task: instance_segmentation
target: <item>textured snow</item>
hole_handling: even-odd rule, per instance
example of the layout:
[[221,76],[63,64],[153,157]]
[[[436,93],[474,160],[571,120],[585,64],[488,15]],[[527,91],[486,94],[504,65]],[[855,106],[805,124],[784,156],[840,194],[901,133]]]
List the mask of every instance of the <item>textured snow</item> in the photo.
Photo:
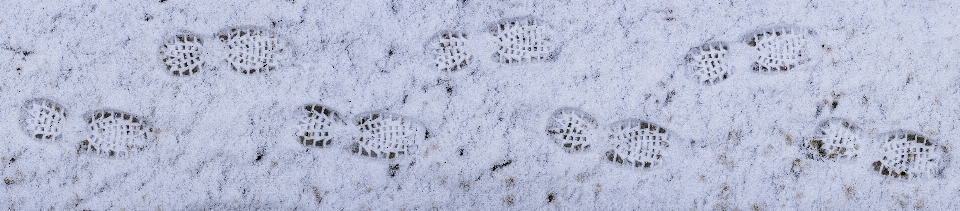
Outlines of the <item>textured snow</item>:
[[[627,1],[402,1],[313,2],[300,0],[210,1],[46,1],[22,0],[0,2],[0,139],[0,210],[234,209],[459,210],[556,210],[726,210],[891,209],[960,210],[960,178],[955,156],[960,127],[960,5],[952,1],[894,1],[861,3],[844,1],[712,1],[675,2]],[[669,135],[652,165],[639,167],[609,161],[607,153],[618,145],[603,130],[585,134],[591,149],[568,151],[550,131],[554,113],[561,108],[580,109],[598,130],[624,120],[650,122]],[[151,139],[139,139],[142,134],[114,133],[125,140],[148,141],[143,150],[114,146],[132,152],[117,157],[80,150],[85,139],[116,140],[94,131],[87,120],[97,111],[121,112],[141,119],[115,127],[144,126]],[[390,124],[404,127],[388,134],[369,133],[383,143],[402,143],[406,152],[391,159],[368,157],[352,151],[359,139],[358,121],[371,112],[397,115]],[[307,146],[298,138],[309,104],[334,110],[346,125],[328,130],[315,125],[310,131],[331,132],[331,145]],[[202,37],[204,48],[179,48],[203,56],[205,63],[193,73],[193,59],[164,61],[164,45],[184,33]],[[836,135],[829,146],[855,147],[855,158],[822,158],[815,149],[829,134],[864,138],[853,145]],[[799,33],[789,48],[767,48],[784,40],[765,40],[764,49],[749,45],[757,32],[791,29]],[[232,50],[219,36],[234,29],[259,30],[270,36],[244,40],[263,44]],[[723,59],[690,63],[692,51],[712,43],[726,43]],[[770,64],[797,64],[785,71],[753,71],[758,58],[780,58]],[[875,162],[882,160],[892,168],[927,171],[902,177],[875,170]],[[825,133],[821,126],[836,118],[849,121],[857,130],[830,129]],[[706,70],[729,75],[719,81],[696,69],[696,65],[722,64]],[[190,75],[174,75],[167,65],[182,61]],[[64,112],[36,107],[37,98],[56,103]],[[762,49],[803,54],[757,56]],[[243,58],[265,59],[269,68]],[[423,133],[425,139],[408,135],[405,129]],[[456,40],[442,40],[444,34],[458,34]],[[445,50],[440,42],[457,44]],[[51,131],[38,137],[35,130]]]

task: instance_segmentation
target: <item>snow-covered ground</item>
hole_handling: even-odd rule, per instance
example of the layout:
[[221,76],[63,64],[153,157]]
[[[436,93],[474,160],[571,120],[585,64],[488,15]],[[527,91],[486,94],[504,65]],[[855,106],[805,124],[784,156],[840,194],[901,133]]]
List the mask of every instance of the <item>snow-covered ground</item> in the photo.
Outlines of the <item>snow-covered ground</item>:
[[[0,208],[13,210],[224,209],[471,210],[609,209],[674,210],[890,209],[960,210],[960,181],[956,153],[960,122],[960,5],[952,1],[894,1],[862,3],[843,1],[714,1],[680,2],[617,1],[311,1],[297,0],[221,1],[44,1],[0,1],[0,167]],[[411,152],[389,160],[350,153],[358,140],[355,126],[364,113],[377,111],[402,115],[403,123],[430,134],[409,147]],[[612,123],[632,119],[662,126],[666,132],[657,163],[647,168],[607,161],[607,152],[616,148]],[[231,69],[223,34],[235,28],[260,30],[272,34],[285,50],[272,71],[244,74]],[[761,73],[750,68],[759,52],[749,44],[757,31],[795,28],[809,61],[787,71]],[[164,66],[162,45],[185,33],[203,38],[205,66],[189,76],[175,76]],[[334,130],[332,146],[305,146],[298,141],[298,131],[303,129],[304,107],[315,103],[337,112],[346,123]],[[588,150],[567,150],[555,138],[553,113],[566,106],[592,116],[586,136],[594,145]],[[532,24],[528,39],[549,39],[530,59],[505,63],[496,37],[511,23]],[[704,84],[695,69],[697,47],[724,43],[726,79]],[[55,102],[60,108],[59,137],[37,138],[28,119],[37,112],[34,102]],[[460,46],[467,64],[450,71],[436,67],[435,44],[446,34],[465,35]],[[142,118],[149,138],[115,132],[100,137],[93,119],[111,124],[132,119],[97,119],[110,112]],[[851,159],[831,159],[806,148],[823,145],[822,125],[826,134],[847,136],[845,155],[858,155]],[[91,143],[133,142],[147,140],[142,151],[113,156],[88,149]],[[883,175],[874,163],[903,154],[911,170],[906,178]],[[926,137],[925,152],[897,151],[897,133]],[[823,123],[844,118],[854,129]]]

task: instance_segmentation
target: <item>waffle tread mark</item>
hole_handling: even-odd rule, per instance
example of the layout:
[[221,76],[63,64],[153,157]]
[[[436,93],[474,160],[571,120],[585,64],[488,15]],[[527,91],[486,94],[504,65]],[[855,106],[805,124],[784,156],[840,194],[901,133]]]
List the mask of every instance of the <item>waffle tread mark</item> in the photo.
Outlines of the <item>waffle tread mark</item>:
[[204,56],[205,52],[204,43],[204,39],[199,36],[191,34],[179,34],[168,39],[162,44],[160,52],[166,69],[169,73],[175,76],[187,76],[198,73],[206,64]]
[[56,141],[62,139],[63,133],[63,127],[66,117],[66,110],[58,103],[48,99],[38,98],[25,101],[21,109],[21,128],[25,131],[27,135],[38,141]]
[[605,153],[609,161],[641,168],[650,168],[662,164],[662,153],[668,146],[669,134],[665,129],[654,124],[635,119],[628,119],[613,123],[607,127],[610,133],[609,137],[615,148]]
[[466,47],[468,38],[467,34],[459,32],[442,32],[428,44],[428,51],[433,55],[435,59],[432,64],[441,71],[456,71],[465,68],[470,62],[472,56],[468,51]]
[[873,163],[874,169],[883,175],[898,178],[923,178],[941,176],[948,162],[948,157],[946,153],[946,147],[936,144],[931,140],[919,134],[911,132],[899,132],[887,136],[882,146],[883,158]]
[[288,59],[289,47],[289,43],[271,31],[253,27],[238,27],[225,30],[218,34],[219,39],[225,44],[226,58],[232,70],[245,74],[265,73],[273,71],[277,69],[281,66],[281,61]]
[[552,31],[548,26],[538,19],[531,17],[521,17],[501,21],[493,26],[492,32],[495,38],[498,48],[494,55],[495,60],[502,63],[523,63],[541,61],[551,61],[556,59],[557,55],[557,48],[551,35]]
[[372,112],[359,115],[356,121],[360,133],[355,144],[352,148],[353,153],[376,158],[384,158],[391,159],[405,154],[409,154],[413,152],[413,147],[422,142],[426,139],[427,132],[423,125],[408,118],[397,114],[385,112]]
[[554,141],[565,149],[569,153],[587,151],[593,146],[596,138],[593,134],[599,128],[597,121],[589,114],[577,108],[560,108],[551,115],[547,130],[548,134]]
[[703,84],[710,85],[718,83],[726,79],[732,75],[732,66],[731,61],[728,60],[727,55],[729,52],[729,47],[727,43],[723,42],[711,42],[691,49],[686,57],[687,64],[690,66],[696,79]]
[[850,160],[856,158],[861,144],[864,143],[864,139],[861,135],[859,128],[853,124],[843,119],[829,119],[820,124],[819,129],[820,136],[803,142],[801,147],[806,151],[806,155],[809,159],[838,161],[839,160]]
[[80,143],[79,152],[87,152],[112,157],[120,157],[135,153],[141,152],[155,141],[155,129],[150,126],[144,118],[121,111],[113,110],[98,110],[87,115],[86,119],[89,136]]
[[346,124],[337,112],[322,105],[306,105],[299,111],[303,112],[297,128],[297,134],[299,142],[307,146],[313,146],[322,148],[332,145],[337,137],[338,127],[345,127]]
[[746,39],[747,44],[753,48],[757,54],[753,66],[753,70],[757,72],[769,73],[776,72],[787,72],[807,63],[811,60],[808,46],[814,33],[810,30],[806,30],[799,27],[785,26],[779,26],[770,28],[758,30],[748,35]]

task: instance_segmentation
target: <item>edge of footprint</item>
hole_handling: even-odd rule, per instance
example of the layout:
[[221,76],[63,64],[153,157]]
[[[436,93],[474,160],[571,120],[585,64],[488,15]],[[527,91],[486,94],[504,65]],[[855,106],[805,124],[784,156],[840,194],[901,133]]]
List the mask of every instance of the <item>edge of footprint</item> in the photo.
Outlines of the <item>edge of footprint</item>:
[[[690,48],[684,56],[684,62],[686,66],[687,72],[690,72],[690,75],[697,80],[699,84],[708,85],[714,85],[729,79],[730,77],[734,75],[734,68],[731,59],[728,54],[730,53],[730,43],[725,41],[709,41],[695,47]],[[695,56],[699,56],[708,50],[713,51],[724,51],[723,58],[713,58],[721,61],[716,61],[723,64],[721,68],[726,68],[720,76],[703,76],[702,71],[703,68],[696,64],[705,59],[695,58]]]
[[[158,48],[158,55],[160,58],[160,68],[166,73],[164,74],[180,77],[188,77],[208,71],[212,65],[210,48],[208,47],[210,38],[187,30],[177,30],[161,38],[161,42]],[[178,71],[173,71],[171,65],[166,62],[173,57],[178,57],[181,55],[170,55],[168,45],[177,44],[178,42],[186,42],[187,38],[194,38],[199,45],[198,54],[200,64],[196,67],[190,69],[185,73]]]
[[[473,35],[461,30],[440,30],[429,37],[429,38],[423,45],[423,49],[425,49],[425,53],[429,56],[429,61],[428,66],[444,72],[454,72],[476,66],[474,59],[475,57],[474,52],[469,52],[470,37]],[[456,35],[455,38],[464,40],[465,42],[462,48],[467,51],[463,52],[466,56],[463,64],[455,65],[451,67],[440,67],[437,57],[438,57],[437,51],[443,49],[438,49],[437,43],[443,39],[451,39],[444,36],[450,36],[451,34]],[[442,48],[444,46],[438,46]]]
[[[221,52],[216,56],[216,60],[222,60],[229,70],[246,75],[259,74],[266,74],[284,69],[288,69],[297,66],[295,60],[298,50],[295,44],[285,37],[276,32],[275,30],[265,27],[250,25],[236,25],[223,28],[214,33],[214,39],[220,42],[222,46]],[[280,57],[276,59],[277,65],[271,69],[267,64],[263,64],[254,71],[244,70],[238,70],[229,57],[229,40],[234,38],[229,36],[234,32],[241,33],[240,31],[254,31],[259,32],[258,35],[272,39],[276,39],[280,46],[278,48],[280,52],[271,52]]]
[[[637,168],[649,169],[654,167],[658,167],[664,163],[664,157],[669,156],[666,152],[674,135],[667,129],[657,124],[647,121],[635,118],[627,118],[608,124],[606,127],[608,134],[608,143],[614,148],[605,151],[604,156],[607,161],[624,165],[631,165]],[[644,159],[628,160],[630,156],[634,156],[638,153],[649,153],[647,152],[633,152],[638,145],[632,145],[629,141],[631,137],[646,135],[639,132],[644,131],[654,132],[661,135],[661,140],[653,140],[653,142],[659,141],[661,144],[644,145],[652,148],[639,150],[644,150],[653,151],[648,159]],[[625,131],[630,129],[635,129],[636,131],[624,133],[629,137],[617,137],[617,133]]]
[[[306,147],[329,148],[330,146],[343,144],[344,140],[341,140],[352,134],[341,134],[345,133],[344,128],[348,126],[344,116],[337,111],[326,105],[317,103],[306,103],[296,108],[297,115],[300,115],[297,124],[295,134],[298,138],[298,142]],[[309,131],[304,130],[304,128],[309,126],[305,124],[321,124],[318,122],[305,122],[308,121],[312,121],[318,118],[324,118],[322,117],[318,117],[314,118],[314,116],[325,116],[336,122],[337,125],[330,125],[331,128],[324,128],[328,133],[332,132],[333,134],[323,135],[330,138],[324,143],[318,144],[315,140],[311,139],[310,144],[307,144],[307,138]]]
[[[817,65],[822,56],[822,52],[812,43],[818,43],[817,38],[817,32],[812,28],[800,26],[792,24],[770,24],[758,27],[743,34],[738,41],[750,47],[753,51],[750,52],[752,62],[750,68],[754,72],[765,74],[773,74],[781,72],[792,72],[800,70],[809,69],[809,67]],[[792,67],[782,66],[776,69],[761,70],[760,65],[756,62],[762,55],[758,52],[756,39],[760,37],[771,36],[775,36],[780,37],[782,33],[788,33],[804,36],[806,44],[799,46],[803,48],[799,56],[802,61]]]
[[[20,107],[20,115],[18,121],[22,131],[32,139],[38,141],[59,141],[63,139],[63,134],[65,131],[63,127],[64,123],[66,122],[69,115],[68,110],[56,101],[49,98],[38,97],[29,99],[23,101]],[[54,135],[48,134],[44,136],[43,134],[28,128],[28,124],[27,119],[35,117],[27,111],[28,106],[42,106],[54,109],[54,112],[59,112],[61,115],[61,121],[56,123],[51,127],[59,127],[52,129],[56,129],[58,134]],[[38,131],[41,132],[50,132],[48,131]]]
[[[527,25],[544,27],[543,33],[546,42],[550,42],[547,45],[552,48],[543,56],[535,61],[533,60],[526,61],[522,60],[512,61],[505,61],[498,57],[499,52],[495,51],[490,56],[491,60],[501,64],[523,64],[543,62],[552,62],[557,60],[564,46],[564,42],[558,39],[558,32],[555,31],[555,27],[551,24],[536,16],[532,15],[522,15],[513,17],[500,19],[488,24],[485,28],[487,32],[492,34],[495,41],[498,36],[498,32],[502,30],[506,30],[505,26],[510,25],[514,25],[526,23]],[[502,49],[504,47],[499,44],[503,41],[497,41],[492,45]]]
[[[887,176],[895,178],[913,179],[934,178],[939,178],[943,177],[943,173],[949,166],[951,159],[951,154],[948,146],[937,140],[912,130],[899,129],[889,132],[880,135],[880,149],[879,160],[872,162],[873,169],[883,176]],[[921,162],[934,162],[927,168],[922,168],[917,172],[910,168],[915,166],[908,166],[903,169],[895,169],[890,163],[886,162],[888,156],[891,156],[889,160],[895,160],[897,156],[890,155],[897,155],[897,152],[887,152],[888,147],[894,147],[898,144],[902,147],[909,145],[922,144],[920,152],[936,153],[937,158],[925,158],[928,160]],[[900,159],[910,159],[905,165],[914,165],[918,164],[917,160],[919,156],[916,151],[909,150],[899,153],[907,153],[906,157],[900,157]],[[895,141],[901,141],[902,143],[893,143]],[[894,171],[900,171],[899,173]]]
[[[105,157],[123,157],[132,154],[136,154],[146,150],[150,147],[157,144],[157,131],[146,117],[130,113],[122,110],[110,108],[104,108],[87,112],[82,115],[84,119],[85,125],[84,134],[77,146],[77,153],[87,153],[99,155]],[[122,148],[112,149],[100,149],[94,148],[94,143],[90,143],[90,139],[95,137],[97,132],[106,132],[107,129],[95,124],[97,119],[112,118],[118,119],[141,125],[139,130],[143,130],[142,145],[135,145],[138,143],[105,143],[111,145],[125,145],[126,151]],[[116,142],[119,140],[105,140],[109,142]],[[104,143],[100,143],[98,147],[103,147]],[[120,124],[109,121],[106,123],[116,124]],[[140,136],[139,134],[131,134],[133,135]]]
[[[820,161],[844,161],[856,159],[869,142],[868,138],[864,135],[862,130],[859,125],[845,118],[836,117],[832,117],[821,121],[817,126],[816,135],[812,137],[806,137],[799,144],[802,154],[808,159]],[[837,134],[830,134],[829,128],[835,126],[842,127],[858,140],[851,140],[849,136],[837,137]],[[840,138],[842,143],[825,143],[824,140],[830,138]],[[839,144],[835,150],[829,148]]]
[[[357,134],[347,147],[348,152],[366,157],[393,159],[408,154],[417,154],[419,146],[429,138],[430,132],[422,123],[412,118],[399,114],[381,110],[364,112],[354,116],[353,123],[357,128]],[[399,141],[410,143],[386,143],[391,146],[380,147],[379,152],[373,151],[374,149],[360,148],[363,147],[378,147],[371,145],[371,141],[388,142],[397,140],[368,140],[372,138],[378,139],[377,135],[384,133],[392,134],[376,128],[383,125],[372,127],[365,124],[375,121],[388,121],[407,126],[402,128],[389,128],[395,130],[401,130],[400,135],[400,139],[411,139]]]
[[[590,151],[599,143],[599,136],[597,136],[601,129],[599,124],[595,118],[589,113],[577,107],[560,107],[553,112],[549,117],[546,127],[547,134],[553,142],[561,147],[568,153],[574,153]],[[560,117],[567,114],[572,115],[585,121],[587,128],[579,128],[579,131],[574,131],[576,125],[571,122],[566,122],[567,126],[563,126],[561,121],[567,121]],[[567,136],[571,133],[575,133],[580,136],[573,137]],[[580,139],[585,139],[582,141],[577,141]]]

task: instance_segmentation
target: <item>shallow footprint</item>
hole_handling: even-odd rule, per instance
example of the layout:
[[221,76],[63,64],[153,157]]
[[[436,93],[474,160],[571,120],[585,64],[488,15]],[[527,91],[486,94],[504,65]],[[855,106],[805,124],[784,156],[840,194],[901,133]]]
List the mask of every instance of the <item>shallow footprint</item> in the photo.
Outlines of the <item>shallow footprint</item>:
[[692,48],[685,57],[687,64],[690,68],[694,77],[701,83],[707,85],[713,85],[729,78],[732,74],[733,65],[729,57],[728,59],[729,48],[728,44],[724,42],[709,42],[697,47]]
[[204,46],[204,38],[191,33],[184,33],[167,38],[161,46],[160,52],[162,61],[166,69],[171,75],[178,76],[188,76],[200,72],[207,64],[206,49]]
[[614,149],[607,152],[606,156],[609,161],[629,165],[640,168],[650,168],[659,165],[662,161],[663,151],[669,146],[668,142],[670,137],[667,131],[663,128],[647,122],[636,119],[627,119],[613,123],[608,126],[610,142],[615,145]]
[[21,111],[20,123],[21,127],[26,134],[36,140],[41,141],[57,141],[62,139],[63,133],[63,126],[66,116],[66,110],[60,104],[48,99],[40,98],[31,99],[24,102]]
[[820,137],[812,138],[801,143],[801,147],[808,159],[837,161],[840,160],[850,160],[858,156],[861,145],[865,143],[864,139],[859,128],[845,119],[836,118],[823,121],[819,126]]
[[120,157],[143,151],[156,140],[156,130],[149,125],[144,118],[121,111],[108,109],[98,110],[86,115],[88,135],[85,139],[81,141],[78,152],[85,152],[102,155],[109,157]]
[[490,27],[490,31],[494,37],[497,49],[492,58],[501,63],[527,63],[541,61],[555,61],[559,53],[559,48],[553,39],[553,29],[545,24],[542,20],[529,16],[505,19]]
[[456,71],[465,68],[471,63],[472,56],[467,47],[468,39],[467,34],[460,32],[448,31],[444,31],[435,36],[427,45],[427,51],[432,55],[434,59],[431,63],[431,65],[442,71]]
[[881,147],[882,151],[882,159],[873,163],[874,169],[883,175],[890,176],[896,178],[918,178],[937,177],[942,176],[942,172],[948,163],[947,148],[917,133],[908,131],[900,131],[886,135],[885,140]]
[[340,137],[345,134],[337,134],[344,131],[341,128],[346,127],[346,123],[342,120],[339,113],[322,105],[313,104],[306,105],[299,110],[302,116],[297,127],[296,133],[300,143],[309,146],[313,146],[322,148],[329,146]]
[[387,112],[371,112],[358,115],[355,121],[359,130],[359,135],[354,138],[358,141],[350,147],[351,152],[356,154],[378,158],[384,158],[391,159],[405,154],[409,154],[415,151],[416,145],[425,141],[429,134],[425,127],[420,123],[401,115]]
[[599,128],[597,121],[589,114],[577,108],[564,107],[556,110],[551,116],[547,128],[547,132],[552,139],[569,153],[580,152],[589,150],[597,141],[597,136],[595,134]]
[[280,68],[292,56],[290,43],[277,35],[272,31],[256,27],[233,27],[220,32],[216,35],[225,46],[225,58],[233,71],[239,72],[245,74],[264,73],[273,71]]
[[814,43],[815,31],[795,26],[775,26],[766,28],[759,29],[745,35],[743,41],[752,48],[754,53],[752,69],[757,72],[765,73],[784,72],[792,71],[803,67],[811,63],[817,50]]

